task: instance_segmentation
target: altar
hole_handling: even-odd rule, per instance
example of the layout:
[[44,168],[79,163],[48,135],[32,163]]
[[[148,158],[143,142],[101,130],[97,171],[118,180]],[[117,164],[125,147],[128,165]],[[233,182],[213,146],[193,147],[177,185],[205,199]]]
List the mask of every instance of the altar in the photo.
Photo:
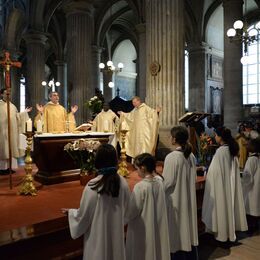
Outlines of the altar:
[[79,179],[79,173],[80,171],[74,161],[64,149],[64,147],[67,143],[72,142],[78,139],[84,138],[88,138],[99,141],[102,143],[110,143],[114,137],[114,133],[96,132],[84,132],[80,133],[75,133],[53,134],[50,133],[38,134],[35,135],[33,141],[33,160],[36,165],[38,169],[37,173],[34,177],[35,180],[45,185],[53,184],[58,183],[75,180]]

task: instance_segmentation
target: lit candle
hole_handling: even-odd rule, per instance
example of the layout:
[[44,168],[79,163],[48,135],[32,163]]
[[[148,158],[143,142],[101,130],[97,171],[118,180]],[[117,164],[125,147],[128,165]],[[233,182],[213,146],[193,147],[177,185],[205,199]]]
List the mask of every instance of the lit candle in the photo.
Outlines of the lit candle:
[[124,120],[121,125],[121,129],[123,130],[127,130],[127,124]]
[[103,125],[104,128],[104,132],[108,132],[109,130],[109,124],[108,120],[104,120]]
[[26,131],[28,132],[32,132],[32,120],[29,118],[26,122]]
[[42,133],[42,122],[43,121],[39,120],[37,122],[37,128],[36,126],[37,130],[37,133]]

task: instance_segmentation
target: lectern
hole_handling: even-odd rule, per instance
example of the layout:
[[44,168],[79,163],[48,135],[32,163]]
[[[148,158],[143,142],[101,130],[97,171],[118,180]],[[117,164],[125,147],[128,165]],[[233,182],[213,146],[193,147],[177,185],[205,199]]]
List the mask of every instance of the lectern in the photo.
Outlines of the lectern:
[[179,122],[185,123],[189,130],[189,134],[190,142],[193,148],[192,147],[194,155],[198,155],[198,148],[196,134],[196,128],[200,125],[198,124],[202,124],[201,122],[202,120],[210,115],[209,113],[199,112],[186,112],[180,119],[179,117]]

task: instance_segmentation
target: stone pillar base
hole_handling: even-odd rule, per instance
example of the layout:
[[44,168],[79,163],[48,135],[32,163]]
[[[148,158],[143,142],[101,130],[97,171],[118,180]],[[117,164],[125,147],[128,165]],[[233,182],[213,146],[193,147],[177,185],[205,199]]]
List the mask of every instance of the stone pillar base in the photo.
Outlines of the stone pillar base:
[[167,154],[171,152],[173,147],[171,143],[171,135],[170,133],[171,127],[160,127],[159,132],[159,141],[158,146],[156,152],[156,159],[161,161],[165,161],[164,160]]

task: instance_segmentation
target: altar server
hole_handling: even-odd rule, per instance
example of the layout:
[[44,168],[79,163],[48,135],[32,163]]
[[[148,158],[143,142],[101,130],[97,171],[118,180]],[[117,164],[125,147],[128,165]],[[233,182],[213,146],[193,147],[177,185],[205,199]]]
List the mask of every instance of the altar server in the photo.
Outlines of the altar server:
[[237,143],[231,135],[231,131],[224,127],[218,127],[215,132],[215,136],[216,142],[221,145],[217,150],[212,160],[207,174],[202,211],[202,221],[206,224],[206,229],[214,233],[216,240],[224,242],[228,240],[235,241],[236,237],[235,231],[243,231],[247,230],[247,225],[245,209],[241,183],[239,165],[237,156],[239,151],[239,147]]
[[145,153],[135,157],[134,163],[138,171],[138,175],[143,179],[140,182],[136,184],[132,193],[127,218],[128,225],[126,241],[126,252],[127,260],[170,260],[169,238],[168,231],[167,214],[164,189],[163,186],[163,178],[157,174],[155,170],[156,164],[154,157],[151,154]]
[[98,148],[95,161],[95,166],[98,171],[98,176],[87,184],[83,192],[79,209],[63,209],[63,212],[68,212],[69,225],[72,238],[75,239],[84,234],[84,244],[83,259],[90,260],[109,260],[116,259],[125,260],[124,229],[124,222],[125,212],[129,201],[130,193],[128,185],[125,179],[117,174],[117,166],[118,162],[115,148],[109,144],[103,144]]
[[249,156],[246,162],[243,174],[243,186],[244,196],[245,202],[246,214],[253,216],[260,216],[260,161],[260,139],[259,137],[255,139],[251,139],[248,144],[248,148]]
[[164,164],[163,175],[165,188],[169,227],[170,247],[171,254],[180,251],[192,251],[192,246],[198,246],[197,216],[196,193],[195,187],[196,177],[196,171],[195,156],[191,153],[192,148],[188,141],[189,136],[186,128],[181,126],[176,126],[171,129],[171,139],[174,147],[174,151],[167,155]]

